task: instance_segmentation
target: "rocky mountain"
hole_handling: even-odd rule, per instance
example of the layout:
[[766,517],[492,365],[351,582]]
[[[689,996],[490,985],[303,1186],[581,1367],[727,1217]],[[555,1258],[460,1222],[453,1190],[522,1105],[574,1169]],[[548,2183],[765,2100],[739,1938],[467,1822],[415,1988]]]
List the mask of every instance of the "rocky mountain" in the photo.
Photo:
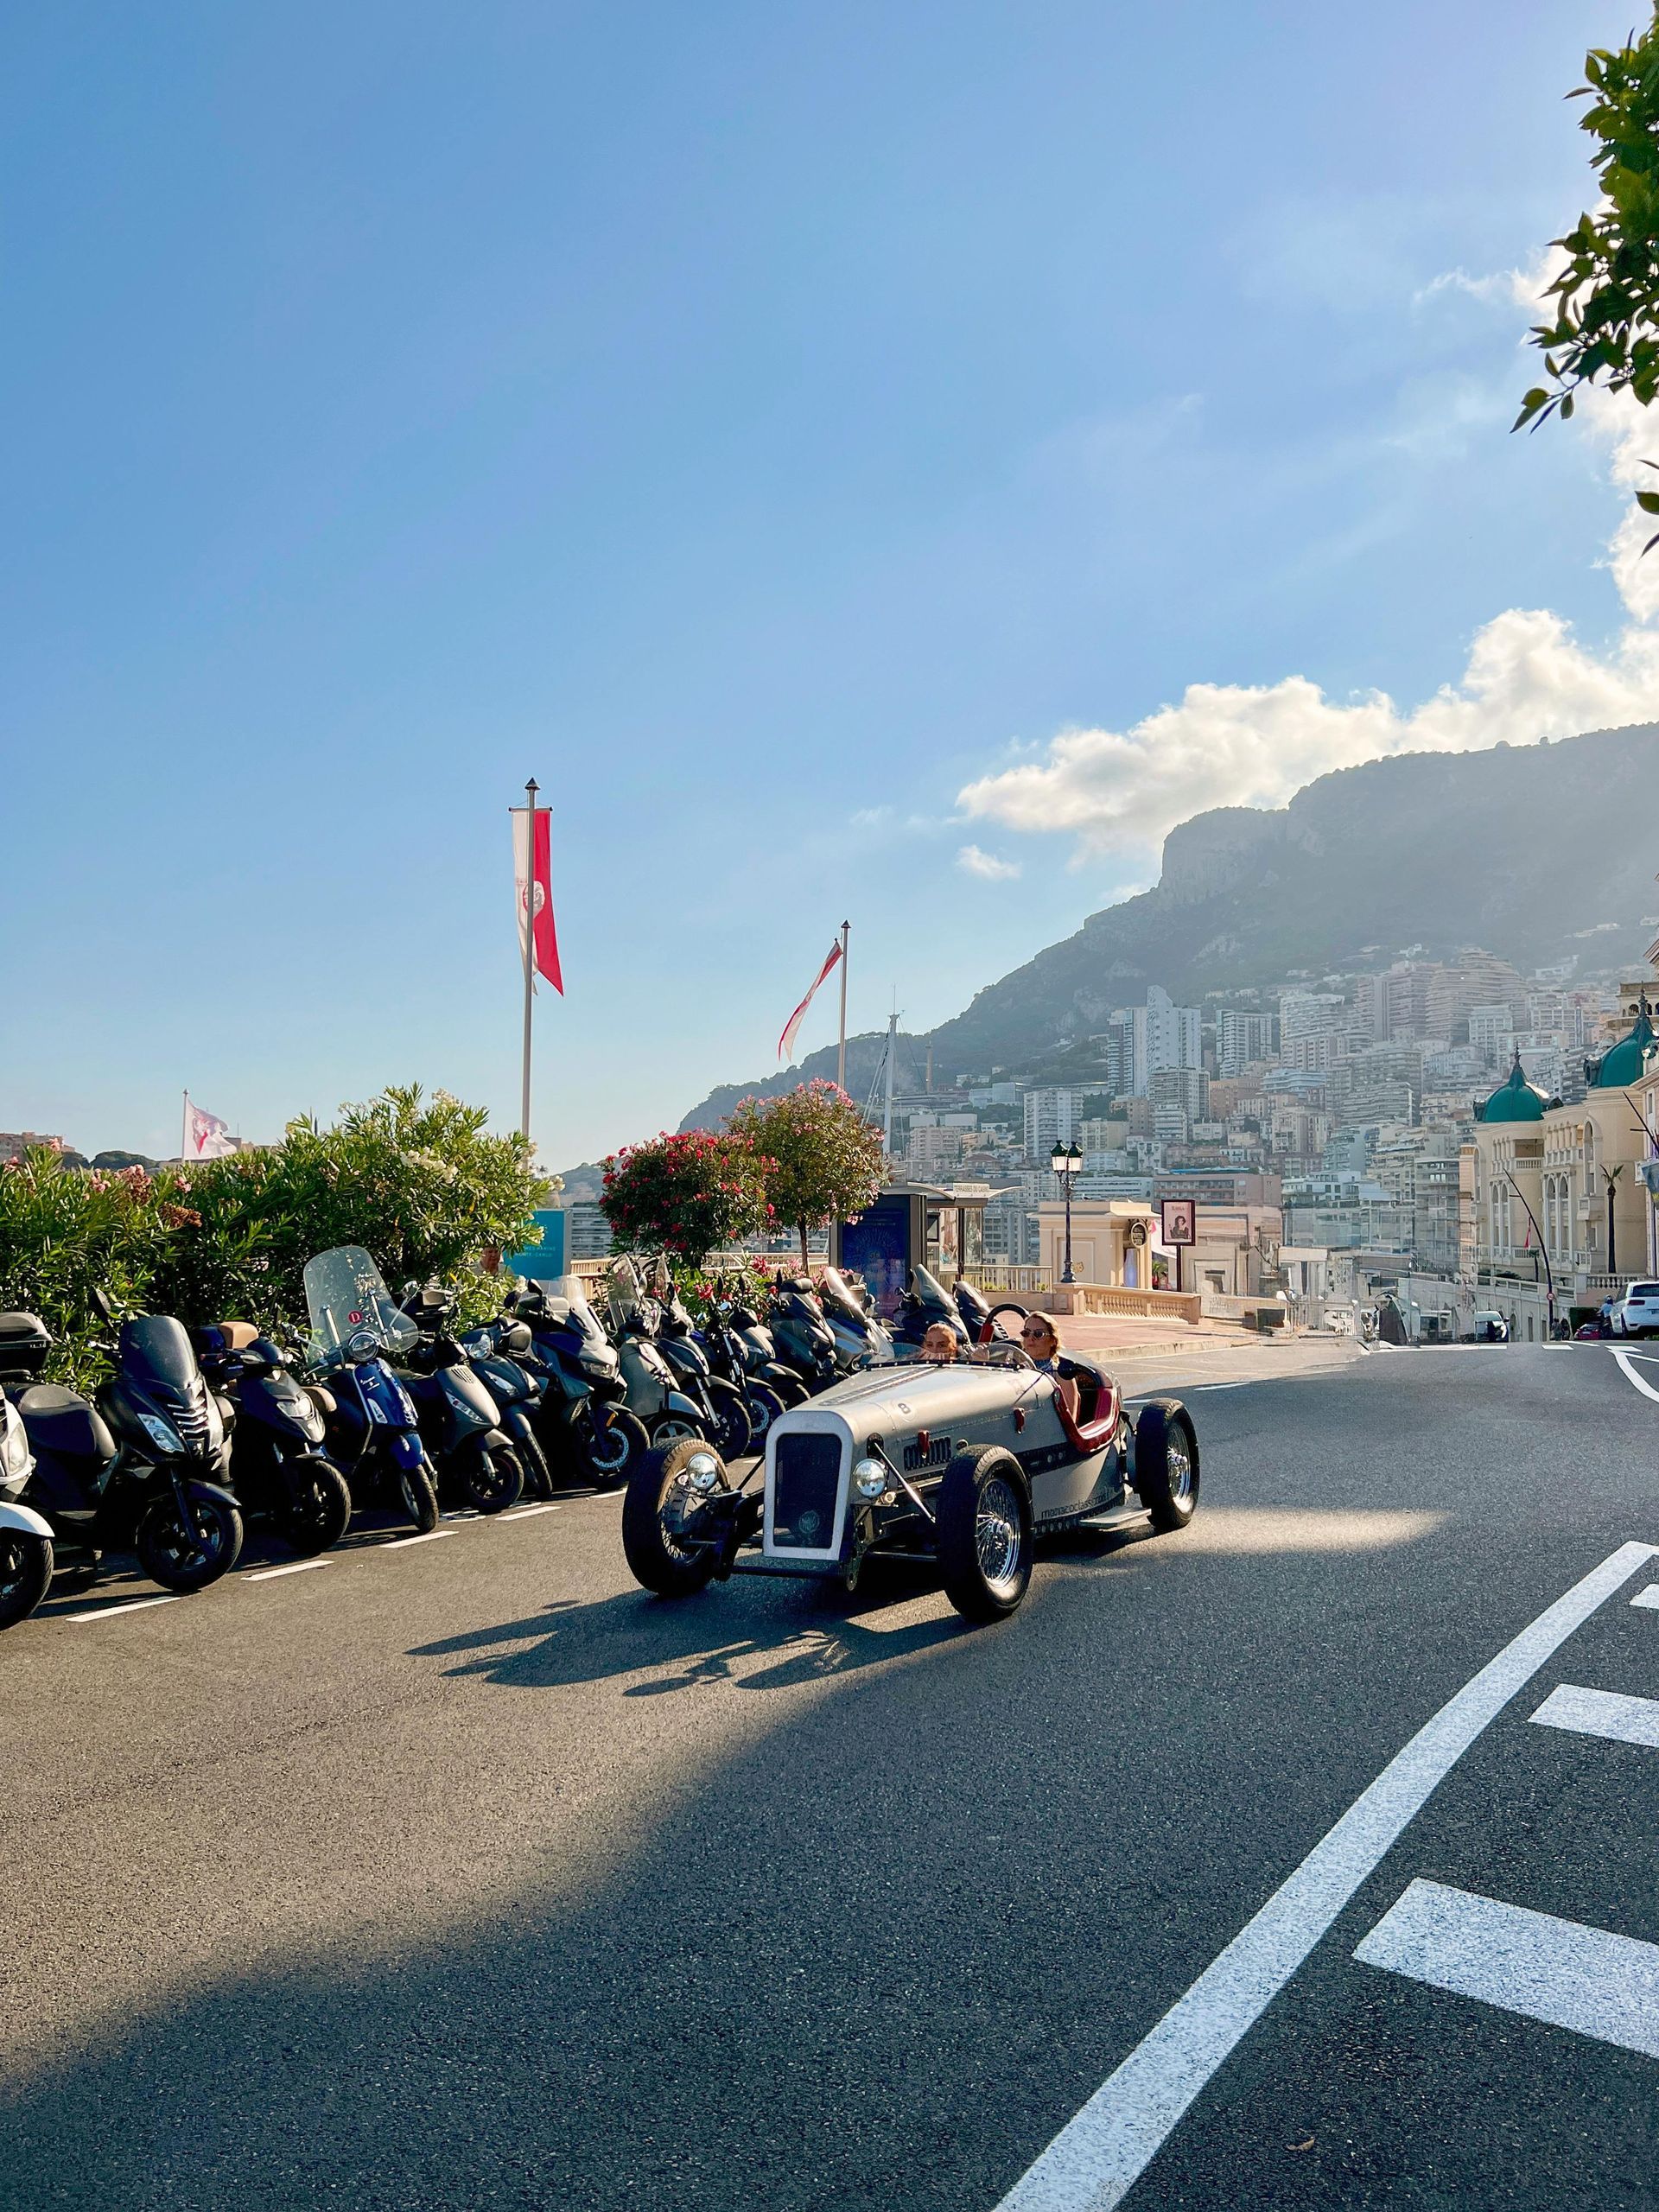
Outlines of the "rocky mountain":
[[[1183,823],[1166,837],[1156,887],[1089,917],[1077,932],[978,993],[966,1010],[927,1036],[902,1039],[898,1086],[916,1087],[931,1044],[936,1084],[963,1073],[1065,1074],[1068,1052],[1157,982],[1181,1002],[1389,962],[1410,946],[1435,959],[1478,945],[1529,969],[1573,959],[1582,973],[1640,970],[1659,910],[1659,838],[1644,815],[1647,795],[1659,785],[1659,725],[1649,723],[1541,744],[1465,753],[1402,755],[1335,772],[1302,788],[1282,810],[1218,809]],[[833,1046],[782,1075],[715,1090],[681,1126],[712,1126],[743,1095],[773,1092],[836,1068]],[[849,1090],[861,1097],[879,1064],[882,1038],[849,1039]]]

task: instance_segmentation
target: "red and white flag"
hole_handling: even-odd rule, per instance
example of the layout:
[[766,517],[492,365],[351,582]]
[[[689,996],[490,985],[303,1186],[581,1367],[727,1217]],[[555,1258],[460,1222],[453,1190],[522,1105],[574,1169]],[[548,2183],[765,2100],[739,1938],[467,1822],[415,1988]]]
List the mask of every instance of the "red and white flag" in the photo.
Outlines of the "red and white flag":
[[522,808],[512,810],[517,899],[521,960],[530,957],[527,938],[533,922],[533,966],[563,995],[563,981],[551,894],[550,810],[538,807],[533,811]]
[[842,946],[838,937],[805,995],[791,1015],[781,1034],[779,1044],[779,1058],[785,1061],[791,1057],[798,1028],[814,995],[842,957]]
[[222,1158],[233,1154],[238,1148],[226,1122],[194,1105],[187,1091],[184,1095],[184,1113],[182,1156],[187,1160]]

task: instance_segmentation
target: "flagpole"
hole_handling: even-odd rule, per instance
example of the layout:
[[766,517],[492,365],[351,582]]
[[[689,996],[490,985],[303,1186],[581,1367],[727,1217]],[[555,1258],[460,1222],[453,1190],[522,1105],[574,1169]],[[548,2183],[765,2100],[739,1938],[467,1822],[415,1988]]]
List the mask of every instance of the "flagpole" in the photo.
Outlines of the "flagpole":
[[848,949],[850,924],[844,919],[840,931],[842,950],[840,984],[840,1025],[837,1069],[837,1085],[844,1093],[846,1087],[847,1004]]
[[531,1061],[536,879],[535,862],[535,821],[537,784],[533,776],[525,785],[527,820],[526,873],[524,889],[523,1046],[522,1051],[521,1134],[528,1141],[531,1128]]
[[189,1112],[189,1100],[188,1089],[183,1091],[183,1101],[181,1150],[180,1157],[181,1160],[188,1157],[188,1150]]

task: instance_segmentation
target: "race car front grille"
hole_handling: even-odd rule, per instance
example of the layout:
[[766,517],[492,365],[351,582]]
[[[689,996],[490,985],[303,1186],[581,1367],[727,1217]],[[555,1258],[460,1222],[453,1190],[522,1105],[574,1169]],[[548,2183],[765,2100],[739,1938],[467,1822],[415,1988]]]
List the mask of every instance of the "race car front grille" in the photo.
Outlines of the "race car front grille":
[[772,1522],[773,1548],[823,1551],[830,1544],[833,1535],[842,1452],[841,1443],[834,1435],[782,1434],[776,1439]]

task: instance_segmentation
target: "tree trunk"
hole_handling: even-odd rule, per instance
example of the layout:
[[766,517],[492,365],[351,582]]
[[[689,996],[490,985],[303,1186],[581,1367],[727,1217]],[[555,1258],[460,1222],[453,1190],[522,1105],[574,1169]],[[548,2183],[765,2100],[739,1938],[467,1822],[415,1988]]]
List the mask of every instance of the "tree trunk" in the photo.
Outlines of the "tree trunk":
[[809,1226],[804,1221],[798,1224],[800,1241],[801,1269],[804,1275],[809,1272]]

